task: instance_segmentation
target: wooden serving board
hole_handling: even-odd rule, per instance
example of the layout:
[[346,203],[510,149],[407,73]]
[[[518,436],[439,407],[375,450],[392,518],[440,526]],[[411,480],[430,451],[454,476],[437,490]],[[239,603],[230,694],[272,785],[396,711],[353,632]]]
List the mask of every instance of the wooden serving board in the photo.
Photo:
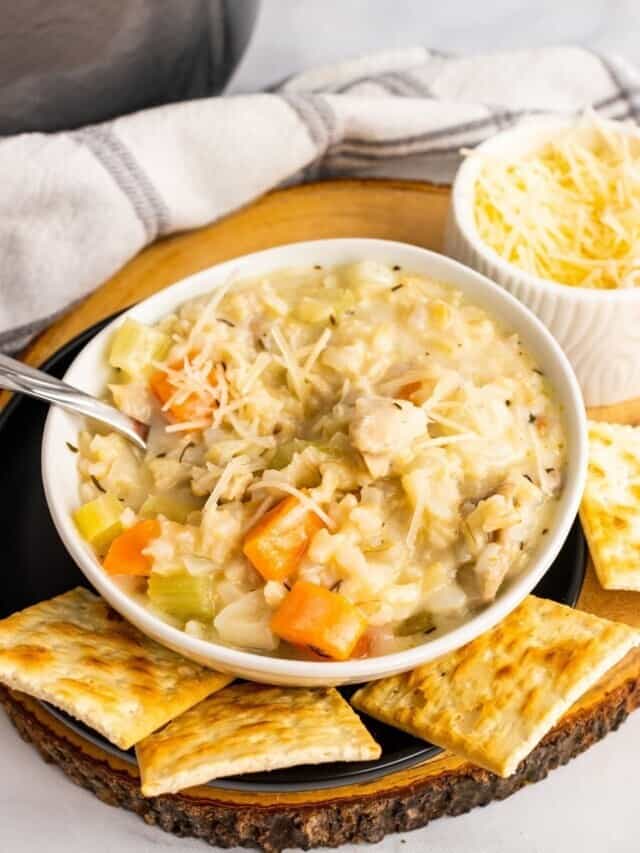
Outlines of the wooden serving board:
[[[141,796],[136,769],[100,749],[66,727],[30,698],[0,688],[0,700],[21,735],[36,746],[46,761],[57,763],[72,780],[92,791],[105,802],[135,811],[146,821],[176,834],[196,836],[219,846],[242,845],[276,852],[288,847],[336,846],[347,842],[380,840],[385,834],[416,828],[441,815],[456,815],[489,801],[506,797],[528,783],[544,778],[551,769],[563,764],[615,729],[640,702],[640,651],[634,651],[587,693],[543,740],[512,777],[504,780],[445,752],[417,767],[397,772],[376,781],[348,787],[302,793],[252,794],[200,786],[182,794],[146,799]],[[29,363],[39,364],[79,332],[103,318],[196,271],[238,255],[289,242],[328,237],[373,237],[404,241],[437,250],[441,248],[449,189],[415,182],[347,180],[315,184],[273,192],[247,208],[210,227],[164,239],[143,252],[79,306],[40,336],[24,356]],[[578,608],[640,627],[640,593],[604,592],[589,565]],[[634,401],[594,412],[592,416],[631,423],[640,422],[640,402]]]

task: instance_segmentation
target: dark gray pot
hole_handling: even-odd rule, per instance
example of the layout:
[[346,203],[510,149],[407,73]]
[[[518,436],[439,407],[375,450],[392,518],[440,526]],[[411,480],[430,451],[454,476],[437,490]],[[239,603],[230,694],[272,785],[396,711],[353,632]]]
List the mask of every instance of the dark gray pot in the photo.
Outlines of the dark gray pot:
[[15,0],[10,7],[6,4],[0,25],[0,134],[69,129],[155,105],[205,96],[221,92],[247,46],[257,15],[259,0],[90,0]]

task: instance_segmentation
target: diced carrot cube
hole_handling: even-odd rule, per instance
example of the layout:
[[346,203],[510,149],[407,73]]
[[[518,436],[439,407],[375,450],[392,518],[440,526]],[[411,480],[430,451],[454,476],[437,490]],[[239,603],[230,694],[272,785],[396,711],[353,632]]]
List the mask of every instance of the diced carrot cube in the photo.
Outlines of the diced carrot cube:
[[291,496],[280,502],[266,514],[249,530],[244,539],[243,552],[261,575],[268,580],[284,580],[297,569],[313,537],[324,525],[321,519],[312,511],[304,507],[295,497]]
[[151,541],[159,536],[161,531],[160,523],[155,519],[147,519],[137,523],[114,539],[109,548],[103,564],[106,571],[111,574],[142,576],[148,576],[151,572],[152,562],[151,558],[142,553],[148,546]]
[[322,586],[305,581],[298,581],[282,602],[272,618],[271,625],[272,631],[278,636],[295,645],[309,647],[316,653],[339,660],[348,659],[356,649],[359,641],[367,628],[367,622],[356,606],[340,593],[331,591]]
[[[169,380],[168,376],[163,370],[157,370],[151,376],[149,381],[152,392],[163,406],[172,396],[176,390],[174,386]],[[196,408],[198,400],[194,395],[190,395],[186,400],[181,403],[176,403],[172,404],[165,414],[177,422],[186,422],[193,419],[197,415]]]
[[399,399],[409,400],[410,401],[413,395],[422,387],[422,383],[418,381],[414,381],[406,384],[400,389],[397,395]]
[[351,658],[365,658],[369,656],[370,652],[370,645],[369,636],[365,633],[360,637],[350,655]]
[[[191,394],[181,403],[176,402],[171,405],[166,413],[174,422],[187,422],[201,417],[200,402],[196,394]],[[171,382],[167,373],[161,369],[152,373],[149,382],[152,392],[163,406],[174,394],[177,389]],[[216,373],[213,369],[209,375],[208,380],[212,386],[216,384]],[[183,365],[179,363],[170,365],[171,369],[179,370]]]

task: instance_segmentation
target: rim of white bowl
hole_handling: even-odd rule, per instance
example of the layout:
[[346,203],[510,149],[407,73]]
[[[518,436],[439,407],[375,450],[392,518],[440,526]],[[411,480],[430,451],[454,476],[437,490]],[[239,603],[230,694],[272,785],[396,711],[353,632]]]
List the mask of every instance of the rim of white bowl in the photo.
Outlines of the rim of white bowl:
[[[168,646],[179,649],[185,656],[206,660],[211,667],[222,664],[228,671],[257,671],[262,677],[334,684],[372,680],[393,672],[410,670],[465,644],[494,626],[516,607],[541,579],[557,556],[575,520],[584,486],[587,454],[586,415],[578,382],[566,357],[550,333],[534,314],[513,296],[486,277],[448,257],[410,244],[367,238],[337,238],[288,244],[239,257],[213,266],[178,282],[124,311],[84,346],[65,374],[65,380],[94,352],[98,352],[114,329],[127,317],[173,299],[174,307],[195,296],[196,292],[181,292],[201,284],[200,293],[205,293],[220,285],[231,272],[243,275],[242,264],[259,264],[265,271],[296,262],[280,256],[284,253],[300,254],[310,250],[317,253],[317,262],[326,265],[341,262],[326,260],[327,251],[347,246],[354,259],[369,259],[367,252],[390,254],[394,252],[421,258],[445,274],[430,274],[460,290],[465,288],[447,278],[446,271],[454,278],[464,276],[476,293],[469,297],[491,314],[489,293],[515,315],[545,351],[544,361],[555,362],[565,388],[554,387],[565,410],[564,419],[570,455],[567,459],[567,479],[550,531],[535,558],[492,603],[456,628],[410,649],[386,655],[338,662],[317,662],[282,658],[240,650],[211,641],[195,638],[161,620],[112,582],[80,535],[58,496],[56,482],[56,428],[65,414],[52,406],[47,416],[43,437],[41,460],[45,495],[54,524],[68,551],[87,579],[114,608],[145,633],[165,638]],[[204,285],[215,271],[218,282]],[[158,319],[172,309],[161,309]]]
[[[483,155],[508,155],[537,147],[561,131],[575,126],[579,118],[570,118],[553,115],[528,116],[514,127],[497,133],[473,149],[461,164],[454,179],[451,194],[451,209],[457,226],[476,252],[488,261],[504,275],[519,279],[531,287],[557,294],[560,288],[563,299],[579,301],[634,301],[639,298],[640,288],[601,289],[567,285],[532,274],[507,261],[481,239],[477,231],[473,215],[475,183],[483,162]],[[640,127],[617,121],[598,117],[598,121],[617,132],[640,138]]]

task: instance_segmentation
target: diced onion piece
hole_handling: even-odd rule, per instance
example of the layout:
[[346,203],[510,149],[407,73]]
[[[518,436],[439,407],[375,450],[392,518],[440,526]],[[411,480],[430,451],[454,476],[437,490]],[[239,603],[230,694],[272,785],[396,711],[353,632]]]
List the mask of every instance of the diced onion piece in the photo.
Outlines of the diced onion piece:
[[211,560],[206,558],[193,555],[184,555],[182,558],[186,570],[192,575],[197,576],[217,573],[217,569],[216,564]]
[[272,651],[278,646],[279,641],[272,631],[269,625],[272,610],[267,606],[262,589],[244,595],[224,608],[215,618],[214,626],[223,642],[243,648],[252,648],[264,651]]
[[346,282],[351,285],[357,286],[361,285],[382,288],[390,287],[395,284],[395,276],[389,266],[372,260],[363,260],[347,266],[343,269],[343,275]]
[[133,319],[127,318],[117,330],[112,342],[109,357],[109,362],[112,367],[121,369],[131,376],[135,376],[143,373],[149,368],[153,361],[162,359],[166,354],[170,345],[170,340],[167,335],[154,328],[144,325]]

